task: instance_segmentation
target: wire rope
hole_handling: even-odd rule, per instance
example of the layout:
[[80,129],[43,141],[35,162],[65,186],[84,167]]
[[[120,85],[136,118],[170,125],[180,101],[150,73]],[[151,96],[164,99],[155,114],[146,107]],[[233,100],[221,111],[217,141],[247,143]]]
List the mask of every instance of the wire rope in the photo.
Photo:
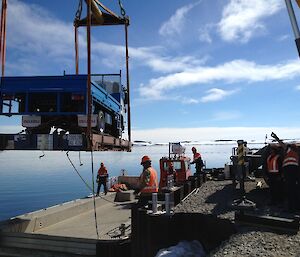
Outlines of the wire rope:
[[68,152],[67,150],[66,155],[69,161],[73,168],[76,172],[80,178],[90,191],[93,192],[93,188],[88,184],[80,174],[79,172],[72,161],[69,156],[69,150]]
[[[68,152],[70,151],[66,152],[67,157],[71,165],[78,175],[89,190],[93,193],[93,189],[84,179],[80,174],[78,170],[75,166],[73,162],[70,158]],[[123,205],[125,204],[119,203],[117,203],[108,199],[105,198],[100,195],[99,194],[99,198],[103,199],[103,200],[113,204],[117,206]]]
[[[95,197],[94,176],[94,158],[92,146],[90,151],[91,157],[91,163],[92,179],[92,186],[93,198],[94,212],[95,224],[97,236],[97,239],[99,239],[98,225],[97,221],[97,217],[96,204]],[[90,140],[91,142],[91,146],[92,144],[92,140]]]

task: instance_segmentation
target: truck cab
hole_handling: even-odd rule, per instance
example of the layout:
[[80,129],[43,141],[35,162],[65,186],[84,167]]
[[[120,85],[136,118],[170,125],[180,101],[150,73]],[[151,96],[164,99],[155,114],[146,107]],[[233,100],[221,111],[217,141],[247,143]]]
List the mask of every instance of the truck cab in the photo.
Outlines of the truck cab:
[[185,156],[185,148],[179,143],[169,143],[169,157],[162,157],[159,162],[160,164],[160,179],[159,186],[160,188],[169,187],[173,185],[180,185],[187,181],[189,177],[193,175],[190,168],[190,158]]

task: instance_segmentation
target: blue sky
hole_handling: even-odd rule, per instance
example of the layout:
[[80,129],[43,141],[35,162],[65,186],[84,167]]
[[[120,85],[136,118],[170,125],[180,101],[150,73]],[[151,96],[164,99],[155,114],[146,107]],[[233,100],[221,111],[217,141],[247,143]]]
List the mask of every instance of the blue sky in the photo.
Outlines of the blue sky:
[[[284,137],[300,138],[300,79],[300,62],[284,0],[199,0],[146,1],[136,0],[122,0],[123,4],[130,18],[129,37],[131,100],[133,139],[159,141],[221,139],[231,138],[262,139],[273,131]],[[8,14],[6,75],[61,75],[64,70],[69,74],[73,74],[75,70],[74,62],[73,21],[78,4],[78,0],[54,0],[50,1],[30,0],[8,0]],[[125,73],[124,42],[123,27],[100,27],[92,29],[92,71],[96,73],[114,73],[122,69]],[[86,73],[85,30],[80,30],[80,73]],[[0,117],[1,132],[12,131],[18,123],[15,119]],[[117,0],[101,1],[118,14],[120,13]],[[295,5],[296,17],[300,16],[299,8]]]

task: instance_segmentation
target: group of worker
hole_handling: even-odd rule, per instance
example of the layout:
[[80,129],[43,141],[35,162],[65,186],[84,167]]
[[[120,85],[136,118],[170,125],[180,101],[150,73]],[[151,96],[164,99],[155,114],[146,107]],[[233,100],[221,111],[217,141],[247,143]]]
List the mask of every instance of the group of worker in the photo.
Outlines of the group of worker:
[[[151,165],[151,160],[149,156],[143,156],[141,162],[142,167],[143,165],[143,170],[140,176],[140,188],[135,192],[149,193],[158,192],[158,185],[157,174],[155,170]],[[107,168],[105,167],[103,162],[102,162],[99,169],[98,168],[97,179],[97,184],[98,184],[96,196],[99,196],[100,189],[103,184],[105,196],[107,193],[107,180],[109,175],[108,174]]]
[[[151,160],[149,156],[146,155],[142,157],[140,164],[143,166],[143,170],[140,176],[140,185],[138,189],[136,189],[135,193],[141,193],[146,194],[158,192],[158,181],[157,174],[156,170],[151,166]],[[103,185],[105,194],[107,194],[107,183],[108,173],[107,169],[102,162],[98,171],[97,176],[97,181],[98,185],[97,190],[97,196],[99,196],[101,185]],[[193,160],[190,164],[195,164],[196,168],[196,175],[201,174],[204,165],[200,153],[198,153],[196,148],[192,147],[193,156]],[[174,175],[175,177],[176,172],[171,161],[168,164],[168,175]]]
[[270,145],[270,151],[265,161],[263,170],[264,170],[269,185],[271,198],[271,204],[278,204],[282,202],[287,198],[288,205],[288,209],[292,212],[300,210],[300,174],[299,151],[295,144],[287,144],[281,143],[281,148],[277,145]]

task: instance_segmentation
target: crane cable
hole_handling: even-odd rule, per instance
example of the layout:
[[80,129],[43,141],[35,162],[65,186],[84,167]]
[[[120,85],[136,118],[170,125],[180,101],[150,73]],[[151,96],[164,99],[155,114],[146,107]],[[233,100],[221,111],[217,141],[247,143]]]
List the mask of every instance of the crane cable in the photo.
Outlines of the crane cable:
[[[66,152],[66,155],[69,161],[73,168],[84,183],[87,187],[87,188],[91,190],[93,198],[93,206],[94,212],[95,226],[97,237],[98,240],[99,238],[99,232],[97,219],[96,202],[95,198],[94,177],[94,162],[93,151],[92,148],[90,152],[91,154],[91,159],[92,177],[92,187],[90,187],[90,186],[80,174],[78,170],[72,161],[69,156],[69,151]],[[121,205],[114,202],[104,198],[105,197],[100,196],[100,198],[108,202],[112,203],[116,206]]]
[[[93,147],[90,148],[91,159],[92,179],[92,189],[88,184],[82,177],[79,173],[75,166],[69,157],[68,152],[70,151],[66,152],[66,154],[68,159],[71,164],[76,172],[84,183],[92,192],[93,198],[94,212],[95,224],[97,236],[97,239],[99,239],[98,225],[97,220],[96,202],[95,199],[95,190],[94,183],[95,185],[94,178],[94,162],[93,151]],[[74,25],[76,25],[76,24],[80,19],[82,11],[82,0],[79,0],[78,8],[76,13],[75,16]],[[124,17],[126,14],[126,12],[121,2],[121,0],[119,0],[119,4],[121,12],[121,15]],[[90,137],[86,140],[90,140],[90,144],[92,147],[92,142],[93,144],[91,137],[89,136]],[[106,199],[102,197],[102,199],[108,200]]]
[[95,202],[94,185],[94,178],[93,163],[93,159],[92,150],[91,152],[92,170],[92,187],[88,184],[80,174],[79,172],[72,161],[69,156],[69,150],[68,152],[67,150],[66,155],[70,163],[78,175],[87,187],[92,191],[93,197],[94,209],[95,225],[96,229],[97,239],[99,239],[98,225],[97,222],[96,203]]
[[[92,146],[90,152],[91,154],[91,161],[92,177],[92,184],[93,200],[94,210],[95,226],[97,235],[97,239],[99,239],[98,225],[97,220],[96,202],[95,198],[94,177],[94,159],[93,152],[93,148]],[[92,141],[90,137],[91,145],[92,145]]]

